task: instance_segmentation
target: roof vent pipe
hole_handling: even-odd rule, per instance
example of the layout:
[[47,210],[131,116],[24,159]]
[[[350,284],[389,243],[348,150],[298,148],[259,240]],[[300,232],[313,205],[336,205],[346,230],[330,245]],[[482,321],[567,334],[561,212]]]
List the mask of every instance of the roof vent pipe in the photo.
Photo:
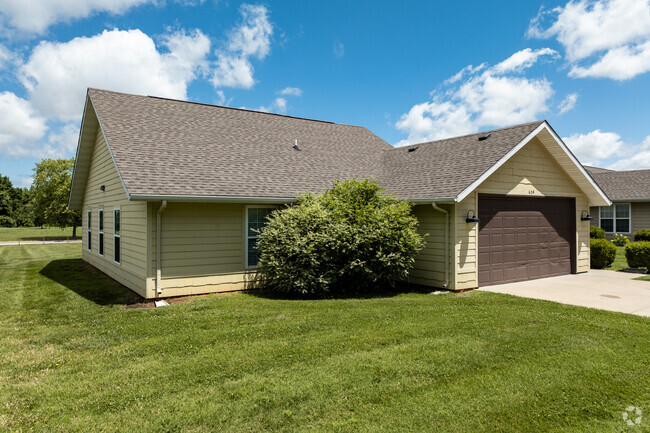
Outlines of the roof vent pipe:
[[482,141],[488,139],[491,135],[491,133],[487,133],[487,134],[482,135],[478,137],[478,141]]
[[296,138],[293,148],[294,149],[298,151],[302,151],[301,150],[298,145],[298,141]]
[[446,210],[439,207],[435,201],[432,204],[433,209],[444,214],[445,216],[445,281],[442,288],[447,288],[449,283],[450,254],[449,235],[450,237],[449,220],[449,212]]

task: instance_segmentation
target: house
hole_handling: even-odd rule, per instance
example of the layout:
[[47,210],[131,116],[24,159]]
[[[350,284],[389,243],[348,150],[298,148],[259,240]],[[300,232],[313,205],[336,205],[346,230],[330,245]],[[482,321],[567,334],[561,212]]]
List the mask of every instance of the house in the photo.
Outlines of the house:
[[605,229],[607,238],[611,240],[615,234],[623,234],[631,238],[634,232],[644,229],[650,229],[650,170],[615,171],[594,167],[585,167],[590,173],[596,182],[613,202],[611,206],[591,206],[590,213],[592,217],[591,225]]
[[421,232],[431,234],[408,279],[414,283],[457,290],[563,274],[589,271],[589,222],[582,218],[592,206],[609,206],[611,202],[545,120],[396,149],[363,127],[212,105],[88,89],[68,207],[82,210],[84,260],[146,298],[161,297],[245,289],[255,274],[257,233],[270,210],[292,202],[301,191],[324,191],[337,179],[373,177],[395,196],[413,201]]

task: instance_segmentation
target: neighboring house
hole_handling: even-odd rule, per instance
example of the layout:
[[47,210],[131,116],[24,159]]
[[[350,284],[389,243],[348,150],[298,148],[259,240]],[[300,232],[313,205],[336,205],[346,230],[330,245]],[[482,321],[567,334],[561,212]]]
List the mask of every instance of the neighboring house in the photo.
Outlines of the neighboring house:
[[585,166],[594,179],[614,204],[607,206],[591,207],[590,211],[592,218],[591,225],[605,229],[607,238],[612,239],[615,234],[623,234],[631,238],[634,232],[643,229],[650,229],[650,170],[617,171]]
[[337,179],[373,177],[395,196],[413,201],[421,232],[431,234],[409,277],[413,283],[458,290],[589,270],[589,222],[580,218],[593,206],[609,206],[611,202],[547,123],[541,121],[396,149],[365,128],[261,112],[89,89],[86,100],[70,197],[69,208],[83,210],[83,259],[146,298],[237,290],[244,289],[255,274],[257,234],[254,229],[263,227],[268,211],[293,201],[301,191],[325,191]]

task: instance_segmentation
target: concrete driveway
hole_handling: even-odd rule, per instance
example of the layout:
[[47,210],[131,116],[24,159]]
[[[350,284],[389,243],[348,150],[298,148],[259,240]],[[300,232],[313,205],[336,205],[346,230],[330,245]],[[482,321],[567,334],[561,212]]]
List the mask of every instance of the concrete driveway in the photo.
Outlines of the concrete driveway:
[[632,280],[642,275],[632,273],[598,270],[592,270],[588,273],[562,276],[500,285],[488,286],[479,290],[557,302],[572,305],[581,306],[650,317],[650,282]]

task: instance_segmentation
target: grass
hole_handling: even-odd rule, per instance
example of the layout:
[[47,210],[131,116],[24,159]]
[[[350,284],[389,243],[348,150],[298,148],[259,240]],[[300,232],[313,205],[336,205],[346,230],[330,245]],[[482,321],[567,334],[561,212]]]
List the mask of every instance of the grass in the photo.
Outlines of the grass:
[[627,261],[625,257],[624,246],[616,246],[616,256],[614,261],[611,266],[605,269],[619,271],[629,268],[628,267]]
[[80,261],[79,244],[0,247],[0,291],[0,431],[92,431],[115,432],[227,431],[238,432],[283,431],[293,432],[384,431],[480,432],[563,431],[605,432],[628,431],[621,414],[631,404],[644,410],[643,424],[629,431],[650,431],[650,389],[650,321],[646,318],[483,292],[437,296],[411,293],[365,299],[296,300],[276,299],[253,294],[210,296],[158,309],[127,309],[130,292]]
[[[8,228],[0,227],[0,241],[34,240],[43,240],[44,236],[46,240],[60,240],[72,237],[72,226],[64,229],[53,227],[42,228],[38,227],[26,227]],[[80,227],[77,227],[77,236],[81,237]]]
[[[621,271],[626,269],[629,267],[625,256],[625,246],[616,246],[616,255],[615,260],[609,268],[605,268],[609,270]],[[650,281],[650,275],[644,275],[633,279],[637,280],[646,281]]]

